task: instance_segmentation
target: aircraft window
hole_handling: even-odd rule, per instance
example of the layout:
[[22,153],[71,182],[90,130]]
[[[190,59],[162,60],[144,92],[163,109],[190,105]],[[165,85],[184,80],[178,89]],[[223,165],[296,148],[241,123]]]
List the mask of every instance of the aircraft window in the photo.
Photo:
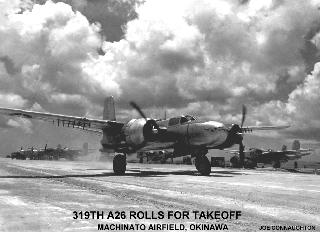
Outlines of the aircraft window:
[[194,121],[195,119],[193,116],[187,115],[184,117],[187,118],[188,121]]
[[180,123],[180,117],[178,118],[171,118],[169,121],[168,125],[171,126],[176,125]]
[[185,123],[189,121],[186,117],[181,117],[180,120],[180,124],[181,124]]

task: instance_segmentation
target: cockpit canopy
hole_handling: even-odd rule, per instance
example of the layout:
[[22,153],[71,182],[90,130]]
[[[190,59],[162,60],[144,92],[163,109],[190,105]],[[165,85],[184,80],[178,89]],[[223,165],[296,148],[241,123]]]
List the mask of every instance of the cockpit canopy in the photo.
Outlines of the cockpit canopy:
[[169,119],[168,126],[172,126],[186,123],[191,121],[195,121],[196,120],[193,116],[189,115],[182,115],[182,116],[171,118]]

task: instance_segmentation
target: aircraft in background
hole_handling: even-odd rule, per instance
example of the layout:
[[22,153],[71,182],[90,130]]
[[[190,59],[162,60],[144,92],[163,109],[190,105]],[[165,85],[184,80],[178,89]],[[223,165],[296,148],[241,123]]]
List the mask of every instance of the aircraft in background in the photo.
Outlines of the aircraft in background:
[[126,155],[145,150],[160,150],[174,148],[173,157],[177,157],[189,155],[195,158],[195,166],[201,175],[209,175],[211,171],[211,165],[206,155],[209,149],[224,149],[239,144],[240,163],[243,164],[244,156],[243,134],[257,130],[270,130],[287,128],[290,126],[243,126],[246,116],[247,111],[245,106],[242,107],[242,118],[240,126],[237,124],[226,124],[215,121],[204,121],[198,120],[194,117],[189,115],[178,116],[167,119],[157,119],[147,118],[136,103],[132,102],[129,104],[140,113],[141,118],[132,119],[127,123],[116,121],[115,109],[113,97],[107,97],[104,104],[103,119],[93,119],[82,117],[64,115],[23,110],[19,109],[0,108],[0,114],[48,121],[59,126],[70,127],[97,134],[102,135],[101,145],[102,144],[101,152],[110,154],[110,152],[123,153],[121,154],[116,154],[113,159],[113,167],[114,173],[120,175],[125,173],[126,169]]
[[7,158],[16,159],[24,160],[29,159],[37,159],[35,158],[37,155],[37,151],[38,153],[37,149],[32,148],[34,147],[25,150],[21,147],[22,148],[18,151],[14,152],[7,156]]
[[33,147],[26,150],[22,149],[22,148],[18,151],[11,153],[12,154],[8,156],[8,158],[25,160],[27,159],[34,160],[58,160],[62,158],[69,160],[74,160],[79,157],[88,155],[89,150],[88,145],[88,143],[84,143],[82,149],[70,149],[66,147],[62,148],[60,144],[55,148],[48,148],[46,144],[44,149],[37,149],[33,148]]
[[[300,144],[299,140],[294,140],[292,145],[292,149],[288,150],[286,145],[283,145],[281,151],[275,151],[270,149],[266,150],[257,148],[251,148],[244,152],[245,159],[244,160],[244,168],[256,168],[258,163],[268,164],[272,164],[274,168],[280,168],[281,164],[289,161],[290,160],[295,160],[307,155],[310,155],[313,149],[306,149],[300,148]],[[240,161],[239,155],[239,151],[235,150],[228,150],[226,151],[232,154],[235,154],[235,156],[231,157],[230,162],[233,167],[237,168],[241,166]]]

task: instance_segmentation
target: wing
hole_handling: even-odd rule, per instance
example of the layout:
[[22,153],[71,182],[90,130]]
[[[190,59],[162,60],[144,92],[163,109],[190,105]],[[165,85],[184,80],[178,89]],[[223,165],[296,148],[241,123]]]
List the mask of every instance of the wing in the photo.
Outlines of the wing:
[[314,150],[316,149],[306,148],[301,148],[296,151],[303,152],[316,151]]
[[222,150],[225,151],[231,154],[239,154],[239,150],[225,149]]
[[250,126],[244,127],[242,128],[242,132],[247,133],[247,132],[251,132],[257,130],[276,130],[285,129],[290,127],[290,125],[284,125],[282,126]]
[[88,128],[78,127],[74,127],[74,129],[81,130],[81,131],[89,133],[98,135],[102,135],[103,133],[103,131],[99,129]]
[[122,127],[123,123],[107,120],[92,119],[84,117],[73,116],[57,114],[39,112],[7,108],[0,108],[0,114],[25,118],[30,119],[36,119],[50,122],[59,126],[69,127],[78,129],[82,129],[88,132],[99,133],[97,132],[103,129],[108,128]]

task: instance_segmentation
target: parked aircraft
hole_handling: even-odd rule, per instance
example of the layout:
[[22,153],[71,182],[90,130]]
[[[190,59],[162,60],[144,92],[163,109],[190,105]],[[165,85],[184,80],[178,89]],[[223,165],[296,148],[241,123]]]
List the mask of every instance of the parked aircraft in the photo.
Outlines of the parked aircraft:
[[[274,168],[280,168],[281,164],[290,160],[294,160],[299,159],[303,156],[310,155],[313,150],[311,149],[306,149],[300,148],[300,143],[298,140],[294,140],[292,145],[292,149],[288,150],[285,144],[280,151],[275,151],[270,149],[266,150],[257,148],[251,148],[244,152],[245,159],[244,160],[244,168],[256,168],[258,163],[268,164],[272,164]],[[235,154],[235,156],[231,157],[230,162],[233,167],[241,167],[239,155],[239,151],[235,150],[229,150],[230,153]]]
[[37,155],[37,151],[38,153],[37,149],[31,148],[25,150],[21,147],[22,148],[18,151],[14,152],[9,155],[9,158],[13,159],[17,159],[24,160],[28,158],[29,159],[37,159],[35,158]]
[[113,169],[115,174],[124,174],[126,170],[126,156],[135,152],[143,150],[156,150],[174,148],[173,157],[190,155],[196,157],[195,162],[196,169],[203,175],[209,175],[211,171],[211,165],[206,155],[209,149],[225,149],[237,144],[239,145],[240,163],[243,164],[244,156],[243,154],[244,146],[242,142],[243,138],[243,134],[257,130],[270,130],[286,128],[290,126],[243,126],[246,116],[246,106],[242,107],[242,118],[240,126],[237,124],[224,124],[220,122],[212,121],[201,121],[190,115],[186,115],[164,119],[157,119],[147,118],[137,104],[131,101],[130,105],[138,111],[142,118],[132,119],[128,122],[124,123],[116,120],[115,110],[113,97],[108,97],[105,101],[104,106],[103,119],[92,119],[81,117],[31,111],[18,109],[0,108],[0,114],[23,117],[29,119],[36,119],[49,121],[54,124],[80,129],[84,131],[103,135],[101,141],[102,147],[100,151],[104,153],[117,152],[122,153],[114,156],[113,161]]
[[88,155],[88,143],[84,143],[82,149],[70,149],[66,147],[62,148],[60,144],[55,148],[47,148],[47,143],[43,149],[28,148],[30,149],[25,150],[21,148],[20,150],[12,153],[9,157],[13,159],[19,159],[26,160],[24,159],[37,160],[57,160],[61,158],[63,158],[69,160],[73,160],[81,156],[85,156]]

